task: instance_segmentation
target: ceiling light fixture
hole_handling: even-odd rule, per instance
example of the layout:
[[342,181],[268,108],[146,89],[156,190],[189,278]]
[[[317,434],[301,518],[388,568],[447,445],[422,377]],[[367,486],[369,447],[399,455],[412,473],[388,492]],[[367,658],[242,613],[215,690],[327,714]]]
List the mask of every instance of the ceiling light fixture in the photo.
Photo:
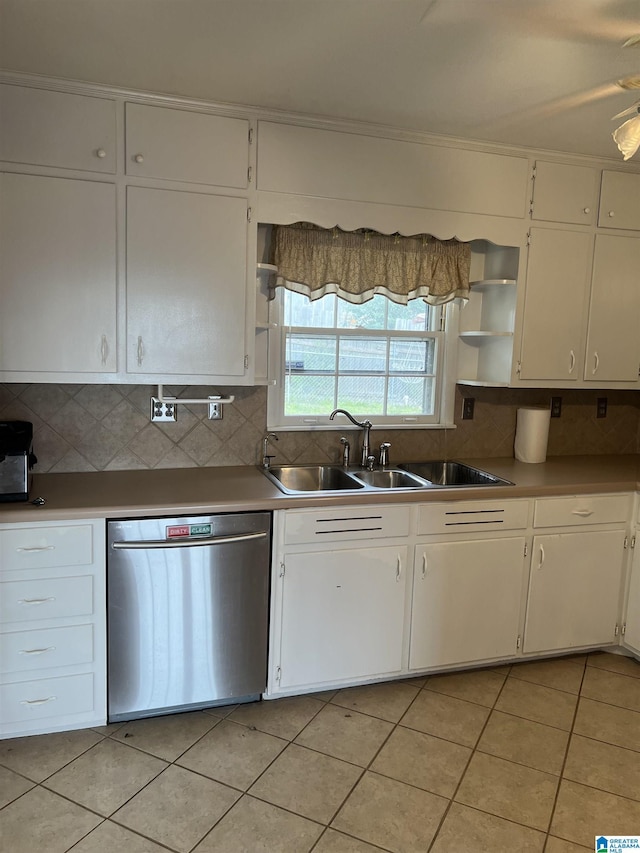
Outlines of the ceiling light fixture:
[[[634,115],[613,132],[612,136],[625,161],[631,158],[640,148],[640,100],[635,104],[614,116],[613,120],[629,115]],[[640,89],[640,73],[623,78],[617,81],[617,85],[624,90]],[[640,46],[640,33],[631,37],[624,42],[623,48]]]

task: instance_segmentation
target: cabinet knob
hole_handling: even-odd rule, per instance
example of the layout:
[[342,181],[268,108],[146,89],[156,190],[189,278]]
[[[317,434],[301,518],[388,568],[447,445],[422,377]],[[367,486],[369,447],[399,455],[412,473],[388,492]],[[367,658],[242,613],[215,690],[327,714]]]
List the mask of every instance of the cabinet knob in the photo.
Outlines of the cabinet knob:
[[137,163],[142,163],[144,160],[144,158],[142,154],[136,154],[133,159]]
[[589,214],[591,212],[591,208],[589,207],[585,207],[583,210],[583,211],[585,214]]
[[106,152],[104,149],[100,148],[96,150],[96,156],[100,159],[104,159],[106,156]]
[[612,210],[608,212],[608,217],[612,218],[613,216],[614,218],[615,212]]

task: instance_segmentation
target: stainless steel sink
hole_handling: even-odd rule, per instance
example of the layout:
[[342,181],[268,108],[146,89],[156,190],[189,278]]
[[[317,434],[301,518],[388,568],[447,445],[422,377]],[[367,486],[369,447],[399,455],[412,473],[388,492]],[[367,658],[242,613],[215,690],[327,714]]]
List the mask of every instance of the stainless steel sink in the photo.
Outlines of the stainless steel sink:
[[363,470],[353,472],[352,476],[362,481],[369,486],[376,488],[383,489],[426,488],[429,484],[423,480],[406,471],[398,470]]
[[426,480],[433,486],[446,487],[480,486],[499,485],[513,485],[512,482],[463,463],[453,461],[436,460],[427,462],[403,463],[397,467],[416,475]]
[[287,493],[330,491],[358,490],[364,488],[363,484],[354,479],[342,468],[335,466],[320,465],[316,466],[278,466],[267,469],[261,469],[265,475],[283,491]]

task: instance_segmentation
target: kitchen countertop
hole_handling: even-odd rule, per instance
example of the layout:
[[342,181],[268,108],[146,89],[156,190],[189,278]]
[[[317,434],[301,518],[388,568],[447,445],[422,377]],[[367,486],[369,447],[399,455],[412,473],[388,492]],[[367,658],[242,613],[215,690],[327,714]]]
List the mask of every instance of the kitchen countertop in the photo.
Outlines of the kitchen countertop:
[[483,499],[635,491],[640,487],[640,455],[574,456],[551,457],[543,464],[520,463],[512,458],[465,458],[460,460],[512,481],[515,485],[438,488],[391,492],[340,493],[293,496],[282,493],[256,468],[246,466],[106,472],[35,474],[30,498],[43,497],[46,501],[45,506],[35,506],[29,502],[0,504],[0,523],[12,523],[83,518],[137,517],[151,515],[192,515],[219,512],[266,510],[326,506],[428,502],[433,501]]

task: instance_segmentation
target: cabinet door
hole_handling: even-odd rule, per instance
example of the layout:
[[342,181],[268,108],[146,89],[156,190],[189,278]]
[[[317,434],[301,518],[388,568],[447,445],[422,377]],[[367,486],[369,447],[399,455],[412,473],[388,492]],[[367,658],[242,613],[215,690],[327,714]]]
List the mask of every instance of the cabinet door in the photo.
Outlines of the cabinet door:
[[593,645],[606,645],[615,642],[615,629],[617,620],[624,551],[625,531],[595,531],[534,536],[525,632],[524,653],[544,652]]
[[189,111],[128,103],[126,107],[126,170],[129,175],[240,188],[246,188],[248,181],[249,145],[249,122],[245,120]]
[[116,371],[116,219],[115,186],[105,183],[15,174],[2,174],[0,182],[0,371],[38,372],[45,375],[52,372],[106,373]]
[[246,262],[247,240],[247,205],[244,199],[185,192],[129,187],[127,193],[127,371],[137,374],[244,377],[246,348],[245,315],[247,284]]
[[291,554],[286,556],[283,584],[281,645],[280,649],[280,688],[328,683],[371,677],[400,671],[402,662],[403,631],[405,602],[407,547],[383,547]]
[[516,652],[522,590],[525,537],[514,537],[427,544],[416,549],[409,665],[411,669],[425,669],[431,667],[514,656]]
[[616,381],[638,382],[640,362],[640,238],[598,234],[596,237],[585,364],[585,380],[597,382]]
[[603,171],[602,176],[598,226],[620,229],[640,230],[640,175],[611,171]]
[[533,196],[532,219],[539,220],[561,222],[571,224],[592,224],[594,220],[598,172],[594,169],[589,167],[537,161],[536,166]]
[[116,106],[113,100],[4,84],[0,88],[0,160],[44,166],[83,170],[113,174],[116,170]]
[[592,236],[587,233],[566,230],[560,231],[532,228],[529,251],[523,322],[520,378],[528,380],[548,380],[575,381],[583,374],[580,366],[592,249]]
[[636,546],[631,571],[631,577],[627,601],[625,621],[626,627],[624,637],[624,645],[628,647],[640,655],[640,549]]

